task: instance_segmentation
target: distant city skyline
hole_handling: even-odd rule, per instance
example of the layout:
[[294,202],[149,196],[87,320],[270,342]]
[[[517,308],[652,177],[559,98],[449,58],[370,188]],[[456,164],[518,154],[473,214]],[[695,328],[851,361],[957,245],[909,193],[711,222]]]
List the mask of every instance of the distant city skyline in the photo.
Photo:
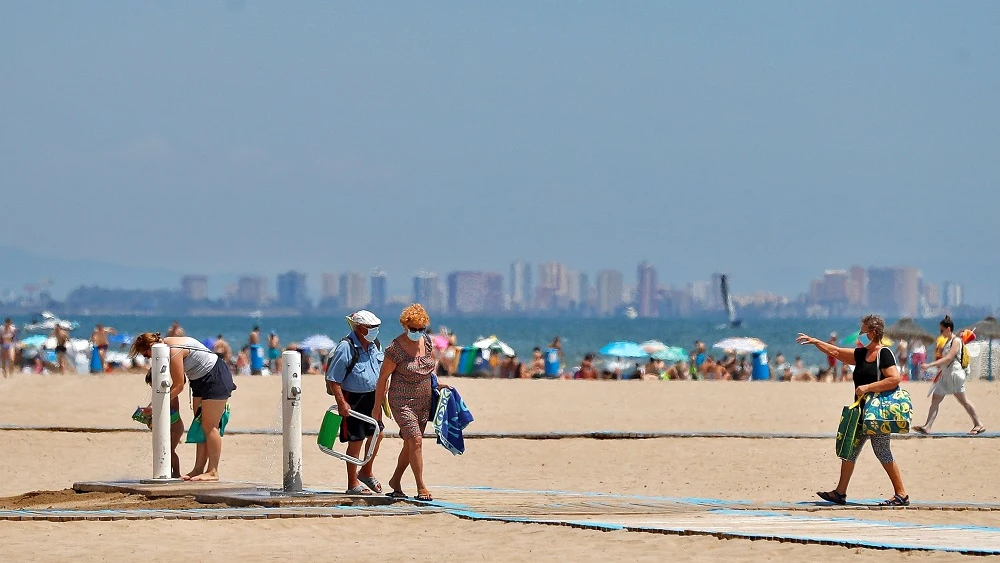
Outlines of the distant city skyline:
[[[321,274],[323,289],[317,299],[311,299],[306,288],[306,275],[294,270],[277,275],[277,294],[256,293],[254,299],[246,301],[241,286],[248,283],[260,286],[262,278],[249,276],[227,287],[224,298],[254,306],[274,305],[301,309],[307,301],[320,306],[331,301],[340,307],[353,310],[366,306],[380,309],[391,301],[403,302],[413,300],[426,302],[431,310],[460,314],[527,312],[585,311],[592,316],[609,316],[619,314],[624,306],[631,305],[637,317],[686,316],[695,311],[710,312],[724,309],[720,290],[723,273],[712,273],[709,280],[693,280],[673,286],[658,283],[658,271],[654,264],[644,261],[637,265],[635,285],[625,285],[623,272],[613,269],[599,270],[592,286],[590,274],[553,261],[534,264],[519,259],[509,265],[509,277],[494,271],[455,271],[443,276],[422,269],[411,277],[411,290],[408,294],[388,293],[388,275],[382,270],[372,271],[368,279],[358,272],[326,273]],[[893,316],[928,317],[947,309],[966,305],[964,287],[958,280],[946,280],[940,285],[924,279],[920,270],[905,266],[853,266],[848,269],[829,269],[811,281],[807,290],[791,296],[765,291],[742,293],[733,291],[733,299],[741,308],[797,303],[808,316],[833,316],[875,310]],[[181,279],[181,293],[191,301],[205,300],[207,276],[189,275]]]
[[[59,265],[40,267],[37,275],[21,276],[22,269],[0,270],[0,301],[9,300],[11,296],[46,291],[58,299],[64,298],[68,292],[80,285],[92,285],[111,288],[150,289],[175,289],[178,279],[182,290],[186,283],[194,284],[191,292],[215,299],[224,297],[227,291],[237,291],[246,300],[262,300],[267,296],[277,296],[278,273],[211,274],[159,272],[145,283],[121,283],[121,279],[130,277],[117,270],[128,272],[129,268],[113,264],[106,265],[118,269],[110,276],[91,275],[89,279],[74,281],[71,275],[56,276],[55,271],[72,272],[78,261],[45,260]],[[469,271],[483,271],[503,275],[504,294],[510,296],[515,306],[513,283],[517,266],[532,265],[521,277],[519,293],[535,298],[536,282],[553,287],[563,285],[568,289],[583,283],[592,287],[598,283],[602,272],[616,272],[625,288],[637,288],[643,264],[651,266],[656,273],[656,288],[676,289],[688,286],[700,299],[716,300],[715,291],[707,291],[708,286],[718,288],[719,280],[709,273],[699,280],[672,280],[669,271],[646,259],[632,268],[620,269],[596,266],[590,269],[576,268],[555,260],[533,263],[519,258],[510,263],[485,270],[463,269]],[[383,284],[386,299],[413,294],[413,277],[420,272],[436,275],[443,279],[453,270],[435,273],[425,269],[401,276],[392,274],[392,269],[372,269],[366,272],[359,268],[346,271],[310,271],[294,268],[290,270],[305,275],[303,294],[315,304],[330,296],[357,306],[369,303],[369,275],[374,273],[385,280]],[[745,286],[742,272],[728,272],[736,297],[760,294],[773,294],[793,299],[812,290],[811,283],[825,272],[848,272],[847,266],[810,273],[791,291],[783,292],[774,288],[757,288]],[[921,279],[935,286],[943,297],[949,282],[960,286],[961,302],[995,308],[1000,301],[996,299],[976,299],[969,294],[968,283],[953,276],[949,278],[929,276],[919,269],[913,268]],[[538,272],[539,267],[549,270],[547,274]],[[545,275],[556,280],[555,284],[545,279]],[[881,266],[888,268],[909,266]],[[354,276],[347,281],[343,276]]]
[[[665,284],[655,264],[645,260],[636,265],[635,284],[627,284],[624,272],[611,268],[598,270],[595,276],[553,260],[535,264],[520,259],[507,265],[508,275],[495,271],[460,270],[439,274],[422,269],[410,277],[406,292],[391,292],[389,275],[383,270],[371,270],[367,276],[355,271],[321,273],[318,291],[310,288],[310,275],[295,269],[275,274],[273,286],[268,276],[247,275],[225,285],[221,298],[211,293],[212,277],[204,274],[185,274],[177,285],[145,290],[133,288],[124,292],[123,313],[130,307],[163,307],[166,302],[181,309],[209,311],[268,309],[299,313],[365,309],[382,310],[389,305],[420,301],[431,311],[462,315],[523,314],[595,316],[602,317],[630,314],[641,318],[717,316],[726,309],[721,293],[722,277],[728,277],[730,294],[740,314],[761,317],[803,316],[816,318],[854,316],[873,311],[891,317],[928,317],[970,306],[992,309],[991,304],[967,304],[964,286],[960,280],[931,281],[924,278],[920,270],[906,266],[852,266],[848,269],[827,269],[810,281],[807,288],[790,296],[771,291],[739,291],[738,280],[730,273],[714,272],[706,279]],[[114,307],[111,288],[81,286],[68,294],[65,305],[79,309]],[[62,301],[40,289],[22,294],[0,295],[0,302],[23,309]]]

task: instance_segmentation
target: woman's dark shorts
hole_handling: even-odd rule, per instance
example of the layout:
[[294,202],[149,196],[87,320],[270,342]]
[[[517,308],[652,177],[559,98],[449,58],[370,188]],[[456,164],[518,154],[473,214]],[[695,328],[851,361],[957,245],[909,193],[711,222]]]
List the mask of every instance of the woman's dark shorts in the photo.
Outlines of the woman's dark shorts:
[[212,369],[204,377],[190,380],[190,384],[193,397],[197,397],[206,400],[227,400],[236,388],[231,372],[225,361],[217,361]]
[[[340,436],[341,443],[363,441],[366,437],[370,437],[376,434],[375,426],[353,417],[344,417],[341,427]],[[355,393],[343,391],[344,397],[350,406],[351,410],[355,411],[366,416],[371,416],[375,405],[375,392],[361,393]]]

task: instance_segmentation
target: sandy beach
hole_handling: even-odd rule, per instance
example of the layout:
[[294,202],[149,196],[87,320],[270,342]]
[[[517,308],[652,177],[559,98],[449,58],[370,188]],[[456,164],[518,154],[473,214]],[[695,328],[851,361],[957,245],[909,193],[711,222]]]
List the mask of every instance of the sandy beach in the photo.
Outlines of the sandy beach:
[[[285,558],[286,542],[296,542],[296,559],[339,552],[348,537],[352,556],[436,561],[589,559],[597,549],[612,560],[847,560],[941,560],[962,557],[954,554],[865,550],[761,541],[665,536],[634,532],[603,532],[537,525],[466,521],[442,513],[433,515],[270,521],[0,522],[0,560],[119,560],[135,553],[135,542],[165,532],[176,540],[165,546],[161,556],[200,560],[237,556],[259,561]],[[484,487],[775,502],[811,501],[815,491],[834,487],[838,466],[831,439],[666,438],[645,440],[525,439],[470,439],[466,454],[458,458],[430,442],[426,452],[427,478],[437,499],[447,501],[452,487]],[[507,381],[451,379],[477,417],[469,432],[706,431],[804,433],[835,432],[841,408],[852,397],[850,385],[801,383]],[[136,498],[61,494],[14,499],[30,491],[63,491],[75,481],[143,477],[150,471],[149,432],[64,432],[9,430],[0,432],[1,508],[69,508],[138,506]],[[0,381],[0,425],[73,427],[138,427],[129,417],[137,404],[147,404],[149,391],[138,376],[19,377]],[[997,458],[995,439],[971,438],[906,438],[892,443],[911,498],[926,501],[1000,502],[1000,485],[992,477]],[[279,483],[281,436],[233,434],[225,439],[222,474],[225,480]],[[280,378],[240,378],[232,403],[232,429],[279,429]],[[879,511],[878,520],[1000,526],[1000,512]],[[320,453],[305,437],[304,479],[308,488],[343,489],[344,465]],[[890,495],[889,482],[869,449],[861,455],[850,493],[853,499],[876,499]],[[967,390],[989,430],[999,429],[1000,393],[995,385],[976,381]],[[329,401],[319,376],[307,376],[304,391],[304,428],[315,430]],[[965,433],[972,425],[956,400],[947,399],[934,431]],[[401,442],[386,439],[375,472],[386,482]],[[926,384],[906,383],[920,423],[929,403]],[[191,540],[206,532],[212,536],[210,552]],[[179,447],[184,467],[192,461],[193,447]],[[849,510],[836,516],[872,517]],[[404,479],[404,489],[413,494],[412,479]]]

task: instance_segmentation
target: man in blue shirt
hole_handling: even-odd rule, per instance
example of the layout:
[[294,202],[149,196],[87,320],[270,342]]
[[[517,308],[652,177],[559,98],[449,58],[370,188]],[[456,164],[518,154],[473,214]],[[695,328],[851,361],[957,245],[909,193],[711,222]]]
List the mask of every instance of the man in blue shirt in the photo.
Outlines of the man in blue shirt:
[[[375,426],[345,415],[351,410],[367,415],[375,409],[375,390],[385,353],[378,344],[377,337],[381,321],[370,311],[362,310],[346,317],[352,332],[339,343],[333,353],[326,372],[327,393],[335,397],[339,412],[345,417],[340,433],[340,442],[347,442],[347,455],[358,458],[365,440],[380,439],[381,435]],[[346,463],[348,477],[347,494],[363,494],[382,493],[381,483],[373,476],[374,455],[360,470],[352,463]]]

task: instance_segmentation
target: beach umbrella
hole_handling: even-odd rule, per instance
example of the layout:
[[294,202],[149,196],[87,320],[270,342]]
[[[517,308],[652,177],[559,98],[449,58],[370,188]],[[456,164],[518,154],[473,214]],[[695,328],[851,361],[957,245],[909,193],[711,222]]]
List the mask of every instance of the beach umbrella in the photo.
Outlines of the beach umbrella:
[[640,344],[640,347],[649,354],[652,355],[665,350],[669,347],[662,342],[657,340],[648,340]]
[[672,362],[679,362],[688,358],[687,352],[682,347],[666,347],[665,349],[654,353],[650,356],[654,359]]
[[623,358],[642,358],[650,355],[637,343],[629,341],[615,341],[606,345],[598,351],[602,355]]
[[337,344],[329,336],[322,334],[315,334],[306,338],[299,343],[299,347],[308,350],[331,350],[336,348]]
[[967,328],[973,331],[978,339],[1000,339],[1000,322],[994,316],[988,316]]
[[43,346],[48,338],[48,336],[44,335],[32,335],[20,341],[20,344],[24,347],[29,348],[33,347],[35,348]]
[[764,342],[757,338],[745,337],[736,337],[732,338],[727,338],[714,344],[713,347],[727,351],[731,351],[740,354],[744,354],[757,352],[765,350],[767,346]]
[[[845,336],[841,341],[841,344],[848,346],[854,346],[858,341],[860,335],[860,331],[856,331]],[[882,346],[891,346],[895,343],[884,334],[881,342]]]
[[489,337],[480,339],[473,343],[472,347],[478,349],[485,350],[498,351],[507,356],[515,356],[516,352],[508,345],[504,342],[498,339],[494,334]]
[[134,337],[127,333],[120,333],[109,336],[108,340],[109,344],[124,345],[130,345],[134,342]]
[[992,344],[994,339],[1000,339],[1000,322],[994,316],[988,316],[968,328],[973,332],[977,338],[988,340],[988,366],[987,379],[993,382],[992,363]]
[[922,341],[929,344],[935,342],[936,338],[917,324],[912,318],[903,318],[885,329],[884,336],[890,337],[896,339],[911,341]]

